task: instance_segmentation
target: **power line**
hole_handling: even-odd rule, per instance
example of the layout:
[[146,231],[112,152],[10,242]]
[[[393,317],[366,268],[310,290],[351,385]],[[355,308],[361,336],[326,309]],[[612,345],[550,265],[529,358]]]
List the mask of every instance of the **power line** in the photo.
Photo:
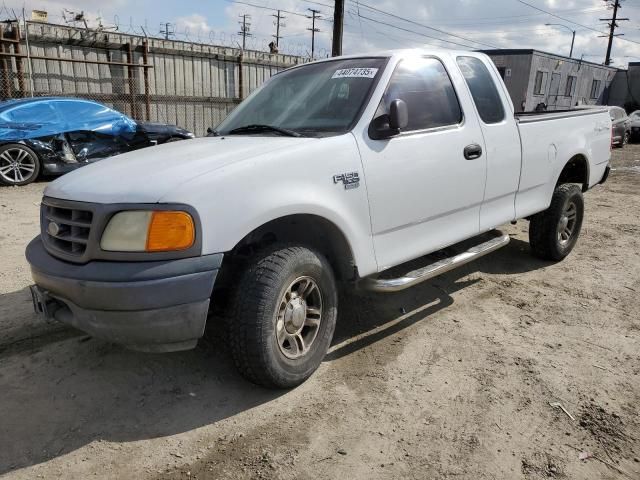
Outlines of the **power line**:
[[360,14],[359,17],[365,20],[393,28],[410,33],[422,36],[423,37],[432,39],[444,43],[448,43],[470,49],[476,49],[473,46],[452,41],[439,38],[422,33],[414,30],[406,29],[402,27],[392,24],[374,19]]
[[[546,14],[538,11],[537,13],[510,15],[482,17],[463,17],[456,20],[451,20],[439,18],[428,18],[431,25],[445,26],[468,25],[477,25],[483,23],[492,24],[496,23],[505,24],[535,22],[540,20],[538,17]],[[602,12],[606,11],[606,7],[592,7],[590,8],[580,8],[559,10],[558,13],[567,14],[572,13]]]
[[[384,11],[361,2],[359,2],[359,5],[375,12],[389,16],[406,22],[412,24],[435,31],[444,35],[449,36],[474,43],[492,48],[500,48],[498,46],[473,40],[465,37],[444,31],[412,20],[389,12]],[[449,43],[460,45],[459,43],[443,40]],[[471,47],[467,45],[464,45],[465,47],[470,48],[477,48],[475,47]]]
[[333,7],[335,6],[328,4],[324,3],[310,0],[300,0],[306,3],[323,6],[323,7],[331,9],[335,8]]
[[[580,23],[574,21],[542,9],[522,0],[516,0],[516,1],[529,7],[552,16],[554,17],[572,24],[580,26],[594,32],[607,35],[607,32],[602,31]],[[629,42],[640,45],[640,42],[628,39],[621,38],[621,40]]]
[[307,17],[307,15],[303,13],[299,12],[290,11],[281,9],[277,9],[269,7],[248,2],[241,1],[237,0],[225,0],[229,3],[231,3],[243,5],[250,6],[255,8],[267,10],[275,12],[278,11],[289,14],[303,17]]

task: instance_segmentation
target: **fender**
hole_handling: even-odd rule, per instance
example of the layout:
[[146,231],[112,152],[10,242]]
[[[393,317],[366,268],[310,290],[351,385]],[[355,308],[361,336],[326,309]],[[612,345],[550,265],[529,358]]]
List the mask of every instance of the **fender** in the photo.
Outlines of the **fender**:
[[214,171],[205,173],[181,185],[164,196],[158,201],[169,202],[174,198],[181,198],[183,203],[193,206],[201,216],[203,228],[203,254],[229,252],[252,231],[274,220],[291,215],[313,215],[322,218],[336,226],[341,231],[348,243],[359,271],[362,276],[377,272],[377,263],[374,251],[366,186],[364,181],[347,184],[334,180],[342,175],[358,174],[358,179],[364,176],[355,140],[351,134],[314,139],[290,140],[288,148],[266,153],[224,166]]

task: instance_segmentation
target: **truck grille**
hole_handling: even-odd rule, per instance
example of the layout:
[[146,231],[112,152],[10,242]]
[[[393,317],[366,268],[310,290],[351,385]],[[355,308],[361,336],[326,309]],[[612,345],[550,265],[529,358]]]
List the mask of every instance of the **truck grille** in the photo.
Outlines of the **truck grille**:
[[42,237],[46,247],[53,253],[61,254],[65,257],[82,257],[87,250],[93,219],[93,211],[63,205],[60,201],[48,203],[44,198],[41,207],[41,221]]

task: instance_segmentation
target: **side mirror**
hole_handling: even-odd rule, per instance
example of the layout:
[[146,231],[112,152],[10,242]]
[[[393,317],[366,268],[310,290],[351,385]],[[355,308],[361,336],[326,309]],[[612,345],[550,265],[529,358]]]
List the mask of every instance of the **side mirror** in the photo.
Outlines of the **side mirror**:
[[389,121],[389,128],[396,130],[401,130],[407,127],[408,123],[408,108],[406,102],[400,99],[396,99],[391,102],[390,106]]
[[391,102],[389,110],[389,114],[382,115],[374,119],[369,126],[369,138],[376,140],[381,140],[389,138],[399,134],[402,130],[408,126],[408,108],[406,104],[403,100],[397,99]]

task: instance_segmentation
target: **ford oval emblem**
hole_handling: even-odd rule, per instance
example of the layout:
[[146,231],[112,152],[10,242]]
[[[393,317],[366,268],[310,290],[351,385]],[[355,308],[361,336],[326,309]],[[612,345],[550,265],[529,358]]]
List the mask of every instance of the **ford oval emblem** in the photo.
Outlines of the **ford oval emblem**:
[[60,232],[60,227],[57,223],[53,222],[50,222],[47,227],[47,232],[52,236],[57,236]]

